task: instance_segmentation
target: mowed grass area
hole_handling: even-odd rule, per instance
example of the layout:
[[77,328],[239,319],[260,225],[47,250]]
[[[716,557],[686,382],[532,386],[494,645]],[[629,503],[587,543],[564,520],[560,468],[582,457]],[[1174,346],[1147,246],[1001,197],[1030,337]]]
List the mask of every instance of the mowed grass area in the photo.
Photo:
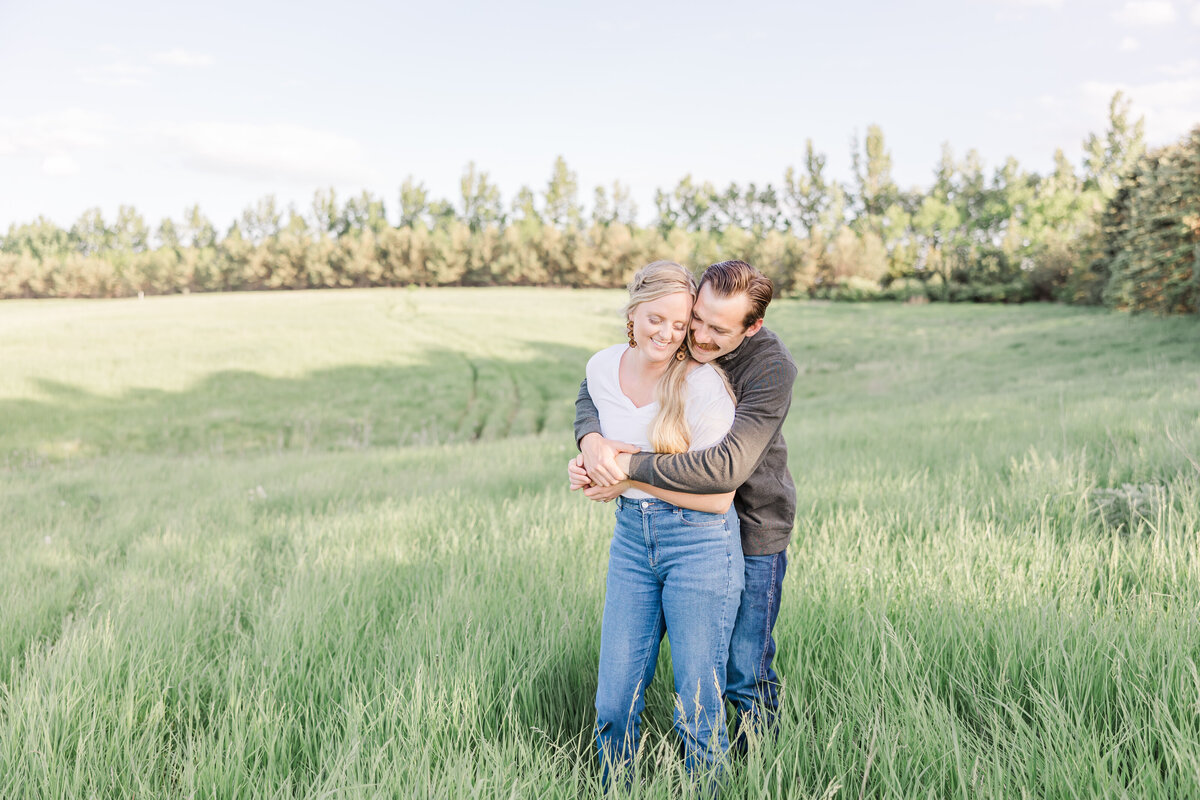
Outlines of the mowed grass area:
[[[600,793],[589,740],[611,510],[565,490],[574,399],[588,354],[622,338],[621,292],[530,290],[374,290],[164,297],[122,301],[5,301],[0,313],[0,798],[581,797]],[[768,315],[802,368],[786,430],[800,504],[777,635],[785,703],[778,741],[759,741],[727,777],[727,797],[1200,797],[1200,320],[1139,318],[1063,307],[823,305],[778,301]],[[668,651],[649,697],[636,797],[691,795],[674,755]]]

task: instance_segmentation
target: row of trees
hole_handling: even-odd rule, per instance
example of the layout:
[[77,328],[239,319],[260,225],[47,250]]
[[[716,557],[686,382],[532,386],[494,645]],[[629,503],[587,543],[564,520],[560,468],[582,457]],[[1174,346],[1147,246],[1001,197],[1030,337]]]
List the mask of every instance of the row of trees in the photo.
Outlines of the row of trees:
[[[273,197],[261,198],[222,233],[195,205],[180,220],[164,219],[153,230],[133,208],[123,206],[111,223],[91,209],[67,231],[44,219],[11,227],[0,243],[0,296],[109,296],[145,292],[395,285],[530,285],[617,286],[648,259],[671,258],[696,266],[727,258],[746,258],[769,274],[783,291],[830,297],[928,296],[932,299],[992,301],[1051,299],[1142,307],[1127,290],[1110,289],[1116,255],[1128,249],[1111,235],[1138,236],[1117,222],[1113,205],[1131,196],[1122,178],[1147,169],[1142,122],[1130,122],[1128,102],[1118,93],[1110,103],[1108,131],[1088,138],[1081,172],[1059,151],[1047,176],[1025,171],[1013,158],[989,172],[975,150],[959,157],[946,145],[929,188],[904,190],[895,183],[883,131],[875,125],[852,148],[852,179],[844,184],[827,176],[826,159],[807,141],[802,166],[787,169],[779,185],[733,184],[721,189],[685,176],[673,189],[656,191],[653,222],[639,226],[638,211],[626,186],[597,187],[585,209],[575,175],[560,156],[541,192],[524,186],[507,205],[487,174],[471,163],[464,171],[457,201],[433,198],[423,185],[407,179],[398,195],[398,212],[391,219],[382,199],[367,193],[341,201],[332,190],[316,192],[308,212],[279,208]],[[1180,168],[1169,160],[1145,175],[1163,175]],[[1166,178],[1142,177],[1148,194]],[[1187,310],[1183,299],[1169,310]]]

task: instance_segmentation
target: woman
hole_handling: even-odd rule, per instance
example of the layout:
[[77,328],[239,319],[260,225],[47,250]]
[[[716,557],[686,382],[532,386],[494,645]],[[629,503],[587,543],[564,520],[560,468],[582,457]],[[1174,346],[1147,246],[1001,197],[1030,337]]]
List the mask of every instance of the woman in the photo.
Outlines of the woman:
[[[670,641],[676,693],[674,725],[683,742],[686,767],[693,773],[718,763],[728,746],[723,699],[728,646],[743,587],[744,570],[736,512],[729,510],[734,494],[702,495],[673,492],[626,480],[597,499],[617,498],[616,524],[610,551],[601,639],[595,734],[606,786],[614,773],[628,770],[637,747],[645,691],[653,677],[663,628]],[[599,414],[603,436],[661,453],[710,447],[725,435],[733,421],[734,403],[724,375],[713,365],[699,365],[689,357],[686,342],[697,286],[690,272],[674,262],[655,262],[638,271],[631,283],[625,311],[629,341],[596,353],[587,364],[587,387]]]

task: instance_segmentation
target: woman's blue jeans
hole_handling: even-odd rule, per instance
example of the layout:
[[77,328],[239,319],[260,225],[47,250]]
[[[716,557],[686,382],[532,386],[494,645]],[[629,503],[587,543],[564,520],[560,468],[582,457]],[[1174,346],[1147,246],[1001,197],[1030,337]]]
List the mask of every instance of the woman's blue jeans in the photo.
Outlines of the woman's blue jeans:
[[729,642],[744,586],[744,567],[737,514],[732,508],[724,515],[686,510],[660,500],[632,500],[622,497],[617,500],[616,523],[610,553],[601,640],[595,734],[605,782],[609,786],[615,773],[627,775],[638,745],[645,692],[653,677],[664,627],[670,643],[676,695],[674,726],[682,740],[685,766],[693,774],[719,765],[728,745],[724,699]]

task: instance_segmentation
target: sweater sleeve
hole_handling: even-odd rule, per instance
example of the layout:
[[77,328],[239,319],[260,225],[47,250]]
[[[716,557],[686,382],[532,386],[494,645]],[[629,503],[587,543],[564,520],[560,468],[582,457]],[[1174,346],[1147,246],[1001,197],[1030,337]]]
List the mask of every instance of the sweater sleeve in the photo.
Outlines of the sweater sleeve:
[[581,382],[580,390],[576,402],[576,416],[574,426],[575,437],[578,448],[581,439],[589,433],[602,433],[598,410],[588,391],[587,378]]
[[[790,407],[792,387],[798,372],[795,365],[783,358],[766,363],[761,370],[747,377],[739,393],[733,425],[725,438],[711,448],[676,454],[634,453],[631,457],[629,474],[631,479],[669,490],[706,494],[734,491],[749,478],[761,461],[768,446],[780,430]],[[579,426],[577,421],[576,432],[579,439]]]

